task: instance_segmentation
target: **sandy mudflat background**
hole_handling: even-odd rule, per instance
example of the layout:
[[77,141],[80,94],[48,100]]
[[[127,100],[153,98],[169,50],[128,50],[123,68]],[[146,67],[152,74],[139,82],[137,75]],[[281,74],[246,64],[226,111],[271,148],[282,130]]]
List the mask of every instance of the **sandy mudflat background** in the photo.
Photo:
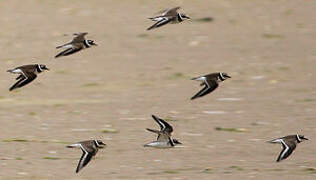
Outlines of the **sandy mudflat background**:
[[[0,2],[0,48],[0,118],[1,122],[0,149],[0,179],[185,179],[316,179],[316,20],[316,0],[206,0],[202,1],[182,0],[173,1],[167,0],[152,1],[146,0],[24,0],[7,0]],[[152,119],[151,113],[167,119],[175,128],[174,136],[182,142],[183,146],[165,150],[143,148],[142,145],[154,139],[154,135],[145,131],[145,128],[159,128]],[[7,89],[15,82],[14,77],[5,70],[18,66],[37,62],[45,64],[52,70],[42,74],[31,84],[13,93]],[[109,146],[99,152],[94,160],[78,174],[74,172],[81,154],[80,150],[65,148],[66,144],[93,138],[102,139]],[[162,9],[179,5],[193,20],[177,25],[169,25],[149,32],[144,30],[152,24],[147,18]],[[95,40],[98,46],[64,58],[54,59],[56,46],[69,41],[71,37],[63,34],[89,31],[88,38]],[[189,80],[193,77],[217,71],[227,72],[233,78],[223,82],[215,92],[201,99],[189,100],[200,88],[199,83]],[[280,145],[269,144],[264,141],[295,133],[303,134],[311,140],[300,144],[292,156],[280,163],[275,162],[281,149]],[[207,21],[207,17],[212,17],[214,21]]]

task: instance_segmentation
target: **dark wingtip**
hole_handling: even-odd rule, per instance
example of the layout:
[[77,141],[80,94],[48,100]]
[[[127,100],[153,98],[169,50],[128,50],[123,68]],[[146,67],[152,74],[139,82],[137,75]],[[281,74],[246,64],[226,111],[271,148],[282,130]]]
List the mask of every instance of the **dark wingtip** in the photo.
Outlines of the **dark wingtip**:
[[151,30],[155,28],[155,25],[151,26],[148,28],[147,27],[147,31]]
[[17,88],[13,86],[14,87],[10,87],[9,91],[12,91]]
[[152,118],[156,118],[156,116],[152,114]]
[[81,169],[78,167],[76,169],[76,173],[78,173]]

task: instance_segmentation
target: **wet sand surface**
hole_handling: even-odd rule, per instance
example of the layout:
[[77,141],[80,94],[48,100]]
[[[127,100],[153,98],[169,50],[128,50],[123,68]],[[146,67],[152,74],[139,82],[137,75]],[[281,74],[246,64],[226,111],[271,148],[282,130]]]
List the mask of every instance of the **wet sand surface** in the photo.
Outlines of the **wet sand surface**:
[[[12,0],[0,2],[0,21],[2,25],[0,35],[0,69],[1,75],[0,100],[1,138],[0,147],[0,179],[255,179],[316,179],[315,143],[316,135],[316,82],[316,45],[315,1],[258,0],[246,1],[226,0],[191,1],[99,0],[42,1],[38,0],[21,1]],[[180,140],[184,145],[171,149],[145,149],[142,145],[156,138],[144,128],[159,128],[151,117],[151,113],[166,119],[174,126],[174,137]],[[33,63],[46,64],[52,71],[42,73],[32,84],[13,92],[7,90],[15,81],[15,76],[5,71],[14,67]],[[152,23],[147,18],[162,9],[179,5],[193,19],[177,25],[168,25],[152,31],[145,31]],[[66,144],[94,138],[102,139],[107,145],[78,175],[74,173],[81,154],[80,149],[66,149]],[[89,32],[87,37],[96,41],[99,46],[85,50],[68,57],[53,59],[58,52],[55,47],[69,41],[72,37],[63,35],[76,32]],[[199,83],[189,79],[212,72],[226,72],[233,77],[220,84],[219,88],[210,95],[191,101],[190,97],[200,90]],[[289,158],[279,163],[274,162],[281,151],[281,145],[268,144],[267,140],[295,133],[303,134],[311,140],[301,143]]]

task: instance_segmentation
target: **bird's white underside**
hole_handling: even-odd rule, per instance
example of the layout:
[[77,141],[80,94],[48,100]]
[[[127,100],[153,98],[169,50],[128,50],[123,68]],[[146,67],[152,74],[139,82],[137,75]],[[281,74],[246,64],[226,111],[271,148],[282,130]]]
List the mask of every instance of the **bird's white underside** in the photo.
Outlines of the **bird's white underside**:
[[145,145],[147,146],[160,148],[164,148],[169,147],[171,146],[167,143],[169,142],[160,142],[154,141],[156,142],[152,142]]

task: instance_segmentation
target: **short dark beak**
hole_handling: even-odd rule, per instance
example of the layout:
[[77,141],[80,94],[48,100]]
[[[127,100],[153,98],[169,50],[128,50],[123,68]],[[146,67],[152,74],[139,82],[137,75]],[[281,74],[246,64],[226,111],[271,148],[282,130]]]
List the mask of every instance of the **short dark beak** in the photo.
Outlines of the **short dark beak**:
[[227,75],[227,76],[225,77],[230,78],[232,77]]
[[99,45],[95,43],[93,45],[97,46]]
[[48,68],[46,68],[44,69],[49,71],[51,69]]
[[106,144],[101,144],[102,146],[98,147],[102,149],[106,147]]
[[306,140],[310,140],[304,137],[300,138]]

